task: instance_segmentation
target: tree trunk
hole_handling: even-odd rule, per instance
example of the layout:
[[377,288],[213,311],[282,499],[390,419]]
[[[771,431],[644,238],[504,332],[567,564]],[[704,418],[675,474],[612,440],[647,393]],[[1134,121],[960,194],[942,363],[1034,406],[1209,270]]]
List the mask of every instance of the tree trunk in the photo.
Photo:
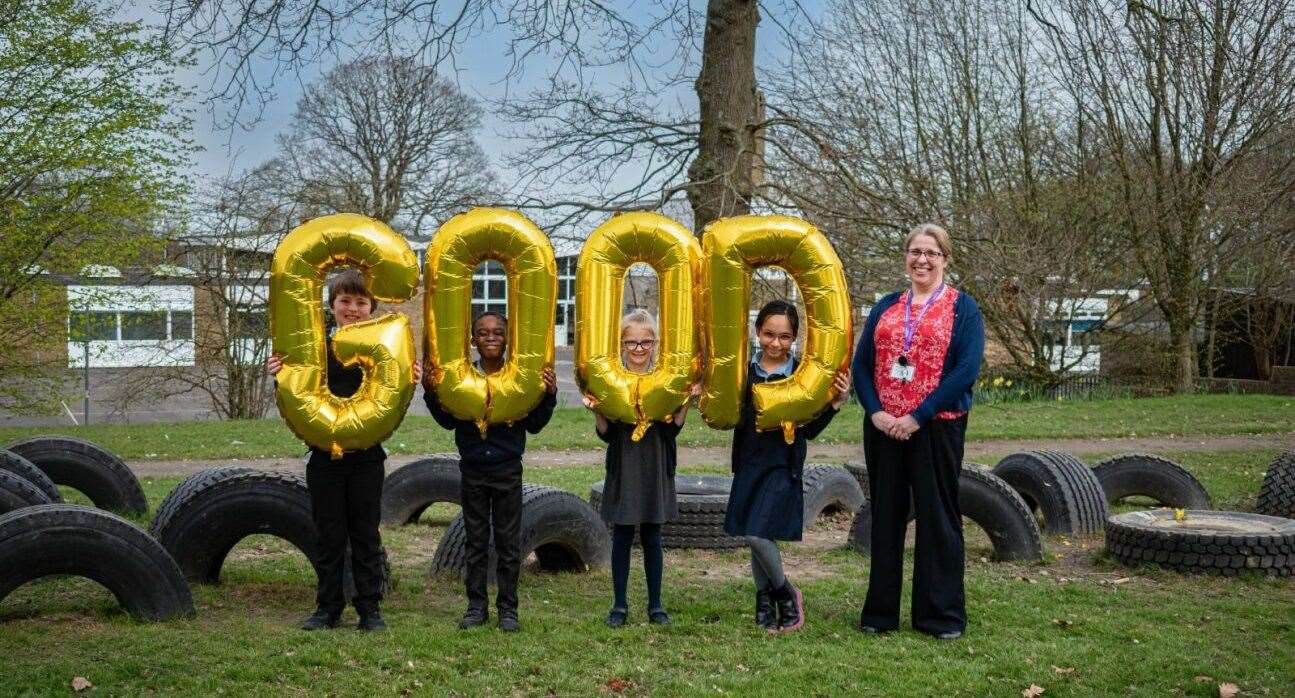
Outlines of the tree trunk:
[[701,66],[696,85],[700,108],[700,122],[698,152],[689,169],[690,186],[688,195],[694,216],[694,229],[699,235],[707,225],[718,218],[749,213],[753,187],[754,131],[751,127],[756,113],[755,48],[756,30],[759,20],[758,3],[754,0],[709,0]]
[[1195,352],[1190,323],[1184,326],[1175,323],[1170,325],[1170,336],[1175,358],[1176,392],[1180,394],[1189,393],[1194,390],[1197,364],[1197,358]]

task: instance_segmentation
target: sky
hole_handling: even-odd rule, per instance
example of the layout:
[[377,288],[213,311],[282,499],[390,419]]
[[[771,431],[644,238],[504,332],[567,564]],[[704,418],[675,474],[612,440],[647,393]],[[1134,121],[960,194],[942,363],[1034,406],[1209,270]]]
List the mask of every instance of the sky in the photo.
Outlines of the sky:
[[[198,65],[177,77],[195,91],[186,107],[193,116],[193,140],[203,151],[195,155],[192,172],[195,183],[237,174],[262,162],[276,151],[275,136],[289,125],[297,101],[306,85],[351,56],[331,57],[308,66],[299,73],[285,72],[276,77],[274,98],[250,108],[261,110],[260,117],[229,128],[227,124],[231,104],[208,99],[214,80],[213,61],[210,55],[200,55]],[[456,56],[453,67],[456,80],[463,91],[478,98],[483,106],[505,94],[505,90],[526,91],[540,84],[540,75],[553,64],[542,59],[531,63],[535,67],[510,84],[505,82],[510,62],[498,48],[506,35],[496,31],[471,38]],[[507,133],[511,125],[496,117],[487,109],[478,139],[502,180],[508,184],[512,179],[502,161],[505,155],[516,150],[521,144]],[[766,11],[757,44],[757,64],[777,62],[782,50],[782,42]],[[812,15],[822,14],[821,1],[799,3]],[[262,60],[256,67],[259,75],[270,75],[276,65]],[[695,98],[688,92],[673,97],[692,108]],[[157,15],[138,14],[139,19],[158,19]],[[125,10],[132,15],[143,10]]]

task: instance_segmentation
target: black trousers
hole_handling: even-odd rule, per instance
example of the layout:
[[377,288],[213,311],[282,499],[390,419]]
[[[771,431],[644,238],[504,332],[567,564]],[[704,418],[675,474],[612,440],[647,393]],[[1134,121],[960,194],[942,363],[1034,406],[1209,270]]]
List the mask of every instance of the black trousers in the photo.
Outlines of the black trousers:
[[340,612],[345,605],[343,581],[346,552],[349,543],[351,554],[351,567],[355,588],[354,607],[360,612],[376,609],[382,597],[383,577],[383,552],[379,530],[384,472],[384,462],[380,460],[356,464],[344,462],[313,464],[307,466],[306,477],[311,500],[313,518],[320,541],[318,572],[317,603],[318,607]]
[[461,468],[461,498],[466,536],[465,549],[465,583],[469,606],[484,609],[488,606],[487,585],[492,537],[497,560],[496,579],[498,587],[496,606],[501,611],[516,611],[518,604],[517,587],[521,564],[520,553],[521,544],[520,533],[522,502],[522,470],[519,464],[502,470],[482,469],[469,466]]
[[861,622],[883,631],[898,628],[903,573],[903,552],[911,499],[916,517],[916,538],[912,604],[912,625],[917,630],[933,634],[965,630],[964,543],[958,493],[967,420],[965,416],[955,420],[931,420],[904,442],[891,439],[867,421],[865,425],[865,453],[870,486],[872,519],[870,579]]

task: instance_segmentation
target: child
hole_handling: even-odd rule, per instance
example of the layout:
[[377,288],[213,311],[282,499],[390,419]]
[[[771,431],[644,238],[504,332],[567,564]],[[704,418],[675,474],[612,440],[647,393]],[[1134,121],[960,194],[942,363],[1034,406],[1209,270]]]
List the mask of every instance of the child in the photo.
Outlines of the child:
[[[669,625],[670,619],[661,602],[661,583],[663,563],[662,524],[678,518],[674,477],[676,468],[676,437],[685,421],[689,403],[685,402],[668,422],[654,422],[637,443],[630,438],[635,425],[609,421],[601,414],[595,413],[597,435],[607,443],[606,474],[601,510],[603,520],[613,527],[612,564],[614,603],[605,621],[612,628],[625,625],[628,614],[626,591],[635,526],[639,526],[648,592],[648,616],[651,624]],[[640,309],[627,314],[621,322],[622,362],[632,373],[649,373],[655,364],[656,322],[649,313]],[[597,404],[595,398],[585,395],[584,404],[592,410]],[[689,400],[699,394],[699,385],[692,385]]]
[[[358,629],[365,631],[384,630],[386,626],[379,609],[382,593],[384,566],[379,525],[386,453],[380,444],[364,449],[345,452],[341,459],[334,460],[328,451],[312,447],[305,467],[313,517],[321,548],[318,561],[317,610],[300,626],[307,631],[337,628],[345,603],[343,589],[344,557],[349,542],[352,553],[352,569],[356,595],[352,601],[359,616]],[[333,278],[327,286],[329,303],[338,328],[369,319],[377,304],[358,270],[346,270]],[[327,345],[327,381],[330,391],[340,397],[349,397],[357,391],[363,379],[362,368],[345,368],[334,356],[330,340]],[[273,354],[265,364],[270,375],[276,375],[282,368],[282,357]],[[413,367],[415,381],[420,379],[420,367],[416,362]]]
[[753,576],[756,588],[756,623],[770,632],[796,630],[804,624],[803,594],[785,578],[776,540],[800,540],[802,534],[803,498],[801,481],[808,439],[815,438],[830,422],[847,399],[850,385],[848,370],[843,370],[834,377],[831,406],[817,417],[796,429],[794,443],[787,445],[781,430],[756,432],[752,385],[787,378],[794,372],[797,362],[789,353],[797,335],[799,320],[795,307],[782,299],[766,303],[756,316],[755,329],[761,350],[750,365],[741,417],[735,430],[732,451],[733,482],[726,512],[725,531],[731,536],[745,536],[751,549]]
[[[550,421],[556,402],[556,378],[552,368],[545,368],[542,375],[545,392],[539,404],[523,419],[511,424],[491,424],[484,439],[474,420],[458,420],[440,405],[432,381],[434,367],[429,364],[424,372],[424,397],[429,411],[441,427],[454,430],[456,446],[460,454],[461,498],[466,535],[465,556],[465,581],[468,607],[458,626],[461,630],[485,624],[489,617],[487,592],[488,556],[492,525],[497,556],[497,595],[498,627],[505,632],[519,631],[517,585],[520,570],[520,525],[522,501],[522,459],[527,433],[536,434]],[[501,313],[486,311],[473,320],[471,343],[479,355],[478,368],[488,375],[500,370],[505,364],[504,356],[507,349],[507,318]]]

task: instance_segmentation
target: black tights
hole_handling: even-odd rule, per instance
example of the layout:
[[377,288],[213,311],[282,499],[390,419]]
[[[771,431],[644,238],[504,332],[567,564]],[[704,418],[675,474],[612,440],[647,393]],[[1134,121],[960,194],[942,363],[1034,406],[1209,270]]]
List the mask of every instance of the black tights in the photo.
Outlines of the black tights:
[[[645,523],[639,525],[648,593],[648,610],[661,608],[661,583],[663,567],[663,550],[661,533],[662,525]],[[619,608],[629,608],[626,598],[631,549],[634,541],[635,526],[616,524],[613,530],[611,561],[614,592],[614,607]]]

